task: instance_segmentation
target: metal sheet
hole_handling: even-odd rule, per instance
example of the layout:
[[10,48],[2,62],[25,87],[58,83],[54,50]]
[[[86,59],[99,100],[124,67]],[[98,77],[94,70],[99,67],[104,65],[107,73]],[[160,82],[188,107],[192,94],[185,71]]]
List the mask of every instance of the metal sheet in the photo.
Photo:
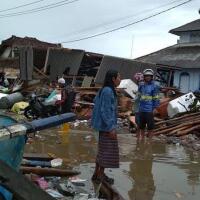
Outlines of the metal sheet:
[[113,69],[117,70],[120,74],[121,75],[121,79],[133,79],[134,74],[138,72],[142,72],[144,69],[149,68],[156,70],[156,66],[153,64],[136,61],[128,59],[121,58],[109,56],[104,56],[102,61],[98,72],[95,79],[95,83],[101,84],[104,82],[104,78],[106,73],[109,69]]
[[84,55],[84,51],[82,50],[78,50],[62,49],[50,48],[48,51],[45,69],[50,68],[50,79],[51,81],[55,81],[57,77],[61,77],[62,76],[65,69],[69,68],[69,75],[77,75]]

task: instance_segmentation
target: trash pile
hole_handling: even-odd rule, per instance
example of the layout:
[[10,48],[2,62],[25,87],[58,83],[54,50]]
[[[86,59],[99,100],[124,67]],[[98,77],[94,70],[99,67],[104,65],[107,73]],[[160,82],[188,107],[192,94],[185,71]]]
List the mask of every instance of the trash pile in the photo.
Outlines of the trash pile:
[[168,118],[164,120],[160,120],[155,123],[156,127],[154,131],[154,135],[157,136],[166,137],[166,139],[168,143],[180,144],[190,147],[195,150],[200,150],[200,104],[198,99],[193,93],[189,93],[184,95],[169,102],[167,108],[168,114]]
[[[60,89],[55,88],[51,87],[45,86],[38,86],[37,88],[33,88],[25,91],[3,94],[5,93],[0,93],[0,110],[6,111],[8,115],[12,114],[23,115],[26,120],[31,120],[39,118],[42,118],[58,114],[60,113],[59,107],[55,105],[55,102],[61,99]],[[73,112],[76,113],[78,121],[74,122],[72,126],[76,128],[80,126],[88,124],[89,125],[91,117],[94,104],[94,99],[97,93],[100,88],[96,87],[91,87],[89,88],[73,88],[76,94],[75,102],[74,103],[72,109]],[[119,114],[120,128],[124,124],[126,128],[129,122],[128,121],[128,117],[132,110],[134,93],[136,92],[137,86],[129,79],[125,81],[125,85],[122,84],[118,90]],[[128,86],[126,84],[129,84],[129,87],[126,89],[123,88]],[[132,86],[135,88],[133,92],[133,90]]]
[[48,155],[38,154],[40,155],[34,154],[24,154],[24,158],[20,170],[29,180],[35,183],[39,187],[53,197],[57,199],[64,200],[98,200],[94,191],[84,186],[87,184],[88,180],[82,179],[78,176],[80,172],[73,170],[69,170],[61,169],[62,164],[62,159],[58,158],[54,159]]
[[166,139],[167,143],[180,144],[189,147],[194,150],[199,151],[200,149],[200,112],[195,112],[193,113],[186,113],[179,117],[175,117],[171,119],[161,121],[156,123],[156,128],[154,134],[156,136],[158,136]]

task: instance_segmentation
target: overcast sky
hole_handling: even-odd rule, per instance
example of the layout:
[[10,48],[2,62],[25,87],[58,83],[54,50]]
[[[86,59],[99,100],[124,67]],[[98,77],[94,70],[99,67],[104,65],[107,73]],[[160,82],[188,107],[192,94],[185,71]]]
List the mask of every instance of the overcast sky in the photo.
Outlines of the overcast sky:
[[[24,15],[6,18],[2,17],[2,16],[10,13],[19,12],[61,1],[62,0],[43,0],[42,2],[14,10],[6,11],[2,11],[2,10],[33,2],[37,0],[11,0],[5,1],[1,0],[0,5],[0,40],[5,39],[13,35],[24,37],[24,36],[35,37],[41,40],[57,43],[77,39],[99,33],[113,29],[141,19],[185,1],[183,0],[97,0],[78,0],[72,3],[40,12]],[[73,43],[66,43],[62,46],[69,48],[84,49],[88,51],[110,55],[129,58],[135,58],[155,51],[171,45],[175,44],[178,38],[174,35],[168,33],[169,30],[200,18],[198,11],[200,7],[200,0],[194,0],[189,3],[180,7],[122,30],[118,31],[94,38]]]

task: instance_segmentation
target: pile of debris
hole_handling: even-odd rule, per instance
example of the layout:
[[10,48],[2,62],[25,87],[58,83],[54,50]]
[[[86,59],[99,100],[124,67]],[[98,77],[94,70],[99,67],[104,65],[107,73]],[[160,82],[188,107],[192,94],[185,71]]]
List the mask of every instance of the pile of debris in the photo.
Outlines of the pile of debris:
[[62,159],[58,158],[54,159],[50,156],[45,154],[24,154],[24,158],[22,162],[22,166],[20,167],[20,171],[30,180],[43,190],[47,192],[48,194],[56,199],[67,200],[76,200],[80,199],[87,200],[91,199],[95,200],[100,199],[96,197],[95,192],[90,189],[87,185],[89,180],[82,179],[78,176],[80,172],[73,170],[69,170],[58,168],[58,167],[62,166]]
[[184,114],[184,115],[180,117],[176,117],[172,119],[166,120],[161,121],[156,123],[156,128],[154,132],[154,135],[157,135],[164,134],[168,136],[182,137],[191,133],[195,133],[196,135],[200,136],[200,112],[196,112],[194,113]]
[[194,150],[199,151],[200,149],[200,111],[196,112],[190,113],[186,113],[179,117],[175,117],[171,119],[159,121],[160,122],[156,122],[156,128],[154,132],[154,135],[163,138],[169,143],[175,144],[179,145],[180,144]]
[[[155,124],[154,136],[155,135],[165,139],[168,143],[179,144],[190,147],[195,150],[200,150],[200,111],[199,107],[200,105],[198,96],[193,94],[194,93],[189,93],[181,96],[170,101],[166,103],[165,101],[164,105],[166,114],[168,117],[164,119],[159,119]],[[162,108],[162,103],[161,106]]]

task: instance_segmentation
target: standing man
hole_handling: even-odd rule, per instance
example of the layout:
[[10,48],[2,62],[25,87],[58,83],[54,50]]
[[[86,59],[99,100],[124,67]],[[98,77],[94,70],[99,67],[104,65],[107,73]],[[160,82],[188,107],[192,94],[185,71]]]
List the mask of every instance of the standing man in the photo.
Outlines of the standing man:
[[58,79],[59,88],[61,89],[61,100],[57,101],[56,104],[60,106],[61,106],[61,113],[64,113],[71,112],[73,104],[74,104],[75,98],[76,93],[75,92],[68,84],[67,86],[64,78],[59,78],[61,79]]
[[146,69],[143,71],[144,81],[144,82],[139,85],[139,87],[138,91],[140,95],[139,110],[140,114],[140,135],[143,139],[145,135],[145,129],[147,125],[147,137],[152,137],[153,133],[154,125],[154,118],[153,113],[155,108],[159,106],[159,97],[158,93],[159,91],[158,86],[156,86],[153,80],[154,74],[153,70],[151,69]]

